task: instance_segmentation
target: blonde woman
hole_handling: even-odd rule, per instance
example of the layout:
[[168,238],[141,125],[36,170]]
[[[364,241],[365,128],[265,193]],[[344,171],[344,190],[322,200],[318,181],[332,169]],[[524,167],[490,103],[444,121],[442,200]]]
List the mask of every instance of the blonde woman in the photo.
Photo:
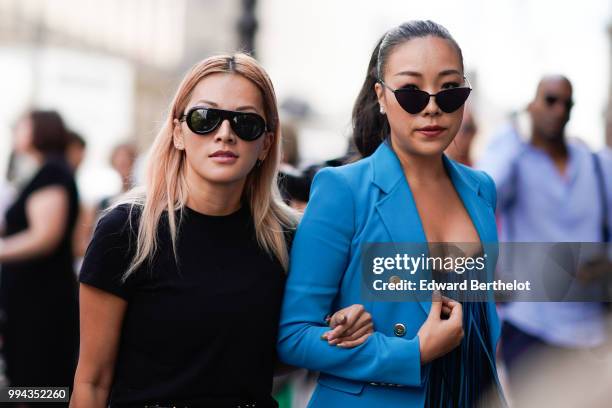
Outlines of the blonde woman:
[[[166,120],[153,145],[144,192],[113,208],[101,219],[86,254],[80,276],[81,347],[71,404],[73,408],[166,406],[197,407],[276,407],[276,403],[270,394],[276,357],[275,342],[288,259],[288,241],[296,224],[296,215],[281,201],[276,182],[280,148],[279,119],[274,91],[268,76],[255,60],[243,54],[211,57],[197,64],[180,84]],[[371,331],[371,322],[361,306],[355,305],[337,312],[332,321],[356,322],[350,329],[337,327],[351,345],[364,342]]]

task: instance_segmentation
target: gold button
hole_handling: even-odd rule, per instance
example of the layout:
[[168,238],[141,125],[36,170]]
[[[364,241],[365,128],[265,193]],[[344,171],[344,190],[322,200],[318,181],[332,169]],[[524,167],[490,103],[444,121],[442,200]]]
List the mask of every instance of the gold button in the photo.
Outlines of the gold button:
[[392,283],[397,284],[401,282],[401,278],[399,276],[395,275],[389,278],[389,282]]
[[394,326],[394,334],[399,337],[400,337],[404,336],[406,332],[406,328],[404,324],[400,323],[396,323]]

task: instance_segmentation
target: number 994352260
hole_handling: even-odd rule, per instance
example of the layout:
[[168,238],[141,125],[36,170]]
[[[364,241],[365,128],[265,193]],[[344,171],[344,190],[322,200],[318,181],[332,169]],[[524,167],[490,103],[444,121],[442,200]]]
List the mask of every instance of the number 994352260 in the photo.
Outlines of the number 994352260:
[[50,402],[68,402],[69,398],[68,387],[8,387],[6,388],[0,389],[0,402],[39,402],[43,401]]

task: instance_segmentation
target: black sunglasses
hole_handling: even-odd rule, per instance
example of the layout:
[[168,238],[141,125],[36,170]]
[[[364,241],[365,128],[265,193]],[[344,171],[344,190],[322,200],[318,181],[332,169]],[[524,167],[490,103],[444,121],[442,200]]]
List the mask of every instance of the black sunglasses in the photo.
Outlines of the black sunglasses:
[[199,106],[195,106],[188,110],[178,121],[185,121],[190,130],[195,133],[200,135],[204,135],[212,132],[219,127],[224,120],[228,120],[232,129],[239,138],[246,141],[253,141],[259,138],[264,132],[269,130],[264,119],[258,114],[250,112],[244,112],[230,111]]
[[379,80],[381,84],[393,92],[400,106],[407,112],[412,114],[416,114],[424,110],[429,103],[430,97],[434,97],[436,103],[441,110],[446,113],[452,113],[461,107],[467,99],[472,89],[470,86],[450,88],[442,90],[435,94],[430,94],[421,90],[410,88],[393,89],[383,81]]
[[554,95],[546,95],[545,97],[545,101],[548,107],[552,107],[559,102],[563,104],[565,108],[568,113],[572,108],[574,103],[573,103],[572,99],[562,99],[561,97]]

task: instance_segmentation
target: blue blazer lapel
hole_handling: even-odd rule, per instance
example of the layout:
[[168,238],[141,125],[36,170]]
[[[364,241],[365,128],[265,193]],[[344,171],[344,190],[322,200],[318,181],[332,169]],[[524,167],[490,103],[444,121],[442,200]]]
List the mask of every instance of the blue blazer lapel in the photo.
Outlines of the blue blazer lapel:
[[484,218],[488,205],[485,198],[481,194],[480,184],[479,180],[466,174],[464,170],[456,163],[443,155],[443,160],[452,182],[462,202],[472,221],[482,243],[491,243],[497,241],[496,226],[492,223],[487,223]]
[[[476,178],[469,175],[457,164],[444,156],[445,165],[449,173],[454,186],[460,197],[478,233],[484,251],[489,256],[490,266],[487,271],[488,275],[487,279],[493,279],[495,271],[494,266],[497,262],[498,250],[496,223],[492,220],[486,221],[486,216],[490,205],[482,194],[480,182]],[[496,341],[500,333],[500,327],[495,308],[491,302],[488,311],[488,315],[491,333],[490,339],[492,348],[495,351]],[[491,290],[488,295],[493,299],[493,293]],[[492,362],[495,358],[491,356]]]
[[[384,141],[372,156],[373,176],[372,181],[385,193],[376,204],[376,209],[393,243],[423,243],[424,251],[427,251],[427,241],[424,231],[412,193],[406,180],[399,159],[389,146]],[[425,314],[429,313],[431,301],[419,301]]]

